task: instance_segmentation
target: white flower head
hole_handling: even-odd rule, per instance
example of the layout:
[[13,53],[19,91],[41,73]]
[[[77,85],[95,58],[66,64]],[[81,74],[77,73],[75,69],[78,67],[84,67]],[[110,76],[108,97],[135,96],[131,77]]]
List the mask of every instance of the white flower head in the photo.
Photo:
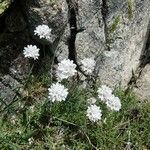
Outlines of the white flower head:
[[82,67],[83,71],[84,71],[89,74],[91,74],[94,70],[96,63],[94,59],[92,58],[83,58],[85,59],[81,60]]
[[88,99],[87,102],[87,103],[91,105],[96,103],[96,99],[93,97],[92,97]]
[[58,62],[58,65],[56,72],[56,75],[59,81],[64,80],[62,79],[66,79],[70,77],[74,76],[77,71],[76,70],[76,64],[74,64],[72,60],[66,59],[62,60],[59,64]]
[[34,35],[36,35],[40,37],[40,39],[44,38],[48,40],[49,38],[50,40],[51,30],[53,30],[46,25],[39,25],[39,27],[38,25],[34,31]]
[[106,103],[107,107],[111,110],[118,111],[121,109],[121,102],[119,98],[114,96],[113,94],[109,99],[109,101],[108,99]]
[[102,85],[99,89],[98,87],[98,92],[97,90],[98,93],[98,97],[102,100],[100,101],[106,102],[109,98],[110,97],[112,96],[112,89],[105,85]]
[[67,97],[68,93],[68,89],[66,88],[62,85],[57,82],[58,83],[53,83],[49,89],[48,88],[49,93],[48,98],[53,102],[57,101],[58,102],[65,101]]
[[87,115],[86,115],[89,119],[89,120],[93,122],[96,122],[102,119],[101,118],[102,115],[100,107],[99,107],[94,104],[95,105],[92,105],[88,106],[87,113]]
[[39,53],[40,49],[36,47],[38,46],[34,45],[27,45],[27,47],[24,47],[23,53],[26,58],[33,58],[34,60],[38,59],[39,55]]
[[34,138],[32,137],[28,139],[28,141],[29,145],[33,144],[34,140]]
[[14,114],[11,118],[11,122],[12,124],[16,124],[16,122],[17,120],[15,115]]
[[34,104],[33,106],[29,106],[31,107],[29,108],[32,114],[34,112],[35,108]]

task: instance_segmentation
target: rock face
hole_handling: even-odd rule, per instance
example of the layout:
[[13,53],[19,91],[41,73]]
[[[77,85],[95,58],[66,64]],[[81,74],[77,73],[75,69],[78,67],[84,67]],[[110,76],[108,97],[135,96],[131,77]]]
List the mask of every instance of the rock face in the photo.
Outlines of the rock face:
[[[100,74],[102,74],[102,80],[103,80],[107,83],[113,85],[120,82],[125,87],[131,77],[132,70],[135,71],[139,65],[140,61],[140,57],[143,49],[145,45],[147,30],[150,19],[150,2],[147,0],[142,1],[140,0],[136,0],[130,4],[129,2],[125,1],[121,0],[123,1],[118,1],[118,5],[109,1],[110,5],[108,7],[110,13],[108,16],[106,24],[107,24],[109,25],[107,26],[112,28],[113,22],[118,15],[120,19],[120,20],[117,27],[116,28],[113,33],[110,33],[108,39],[110,39],[115,40],[109,44],[110,50],[110,52],[105,52],[106,56],[104,63],[104,65],[102,65],[102,69],[100,70]],[[115,9],[116,7],[116,13],[112,13]],[[133,9],[131,13],[129,9]]]
[[[99,69],[99,75],[102,82],[111,86],[117,85],[121,83],[122,86],[126,86],[132,75],[132,70],[135,71],[140,63],[140,58],[146,39],[147,30],[150,19],[150,4],[149,0],[143,0],[145,1],[137,0],[133,1],[135,2],[129,1],[117,1],[113,2],[112,0],[106,1],[101,1],[97,0],[93,1],[85,0],[80,0],[78,3],[78,11],[77,22],[79,27],[85,27],[85,30],[77,35],[76,39],[76,43],[77,59],[80,61],[81,58],[92,56],[97,58]],[[61,50],[62,52],[67,51],[67,46],[66,48],[63,43]],[[65,55],[63,53],[60,57]]]
[[144,69],[143,69],[139,79],[137,80],[136,84],[136,88],[134,88],[134,92],[137,94],[138,98],[144,100],[144,99],[149,100],[150,98],[150,64],[149,64],[147,65],[146,65]]
[[[27,0],[23,1],[17,0],[12,2],[11,7],[6,10],[9,11],[0,18],[0,72],[1,78],[7,74],[18,80],[22,80],[27,73],[30,65],[29,61],[22,58],[22,48],[28,44],[36,44],[41,50],[41,55],[45,50],[42,49],[43,45],[46,47],[46,53],[48,57],[43,56],[39,59],[40,65],[44,60],[46,65],[49,61],[49,56],[53,57],[55,50],[58,61],[67,57],[75,59],[74,61],[80,64],[80,60],[85,57],[94,57],[97,62],[97,71],[102,83],[113,87],[120,84],[122,87],[126,87],[132,76],[132,72],[137,71],[141,63],[141,57],[145,48],[146,42],[149,35],[147,33],[150,20],[150,0],[115,0],[117,1],[109,0],[57,0],[57,2],[46,0]],[[41,24],[47,24],[52,30],[51,38],[49,41],[41,40],[38,37],[34,36],[34,28]]]

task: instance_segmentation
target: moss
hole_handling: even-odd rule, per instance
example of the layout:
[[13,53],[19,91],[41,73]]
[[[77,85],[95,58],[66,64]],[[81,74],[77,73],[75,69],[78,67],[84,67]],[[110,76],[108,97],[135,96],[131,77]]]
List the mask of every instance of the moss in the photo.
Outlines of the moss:
[[120,15],[118,15],[114,20],[112,24],[109,28],[110,33],[113,33],[116,29],[120,21]]

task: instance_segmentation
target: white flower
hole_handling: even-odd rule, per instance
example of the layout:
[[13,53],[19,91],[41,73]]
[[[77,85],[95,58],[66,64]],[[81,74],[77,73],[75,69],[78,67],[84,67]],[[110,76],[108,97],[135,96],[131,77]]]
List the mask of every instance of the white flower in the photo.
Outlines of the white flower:
[[109,99],[109,101],[108,99],[106,103],[107,107],[111,110],[118,111],[121,109],[121,103],[119,98],[114,96],[113,94]]
[[36,47],[38,46],[32,45],[27,45],[27,47],[24,47],[23,53],[25,57],[29,58],[33,58],[34,60],[38,59],[39,55],[39,51],[40,49]]
[[32,114],[34,112],[35,106],[33,105],[34,106],[30,106],[29,108]]
[[67,97],[68,93],[68,89],[66,88],[62,85],[58,83],[53,83],[49,89],[48,88],[49,93],[48,97],[52,102],[59,101],[57,102],[65,101]]
[[48,40],[49,39],[50,39],[51,32],[52,28],[51,30],[47,25],[39,25],[39,27],[38,25],[34,31],[34,35],[37,35],[41,38],[40,39],[44,38]]
[[28,141],[29,145],[33,144],[34,140],[34,138],[32,137],[28,139]]
[[100,101],[106,102],[112,95],[112,89],[105,85],[103,85],[99,88],[98,89],[98,97],[102,100]]
[[92,58],[83,58],[85,59],[81,60],[82,68],[86,73],[91,74],[94,70],[96,63],[94,59]]
[[88,99],[87,102],[87,103],[91,105],[96,103],[96,99],[93,97],[92,97]]
[[112,93],[112,91],[108,86],[104,85],[102,85],[101,88],[98,89],[98,96],[101,100],[101,101],[105,102],[107,106],[110,110],[119,111],[121,108],[121,102],[119,98],[114,96]]
[[15,115],[14,114],[11,118],[11,122],[12,124],[16,124],[16,122],[17,120]]
[[101,112],[100,107],[99,107],[94,104],[95,105],[92,105],[88,106],[87,113],[87,115],[86,115],[89,119],[91,121],[95,122],[99,120],[101,120],[102,113]]
[[68,79],[66,78],[70,77],[74,76],[76,72],[77,72],[75,68],[76,68],[76,64],[74,64],[72,60],[66,59],[62,60],[59,64],[58,62],[58,65],[56,72],[56,75],[59,81],[63,80],[64,79]]

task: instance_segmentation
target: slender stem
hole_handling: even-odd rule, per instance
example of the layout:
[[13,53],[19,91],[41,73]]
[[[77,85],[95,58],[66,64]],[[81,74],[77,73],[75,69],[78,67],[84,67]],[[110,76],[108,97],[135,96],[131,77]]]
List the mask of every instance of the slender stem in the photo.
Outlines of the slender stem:
[[68,121],[60,118],[54,117],[54,119],[56,119],[60,121],[74,126],[78,127],[80,131],[84,134],[90,145],[96,150],[100,150],[100,149],[93,145],[89,137],[86,133],[83,128],[76,124]]

